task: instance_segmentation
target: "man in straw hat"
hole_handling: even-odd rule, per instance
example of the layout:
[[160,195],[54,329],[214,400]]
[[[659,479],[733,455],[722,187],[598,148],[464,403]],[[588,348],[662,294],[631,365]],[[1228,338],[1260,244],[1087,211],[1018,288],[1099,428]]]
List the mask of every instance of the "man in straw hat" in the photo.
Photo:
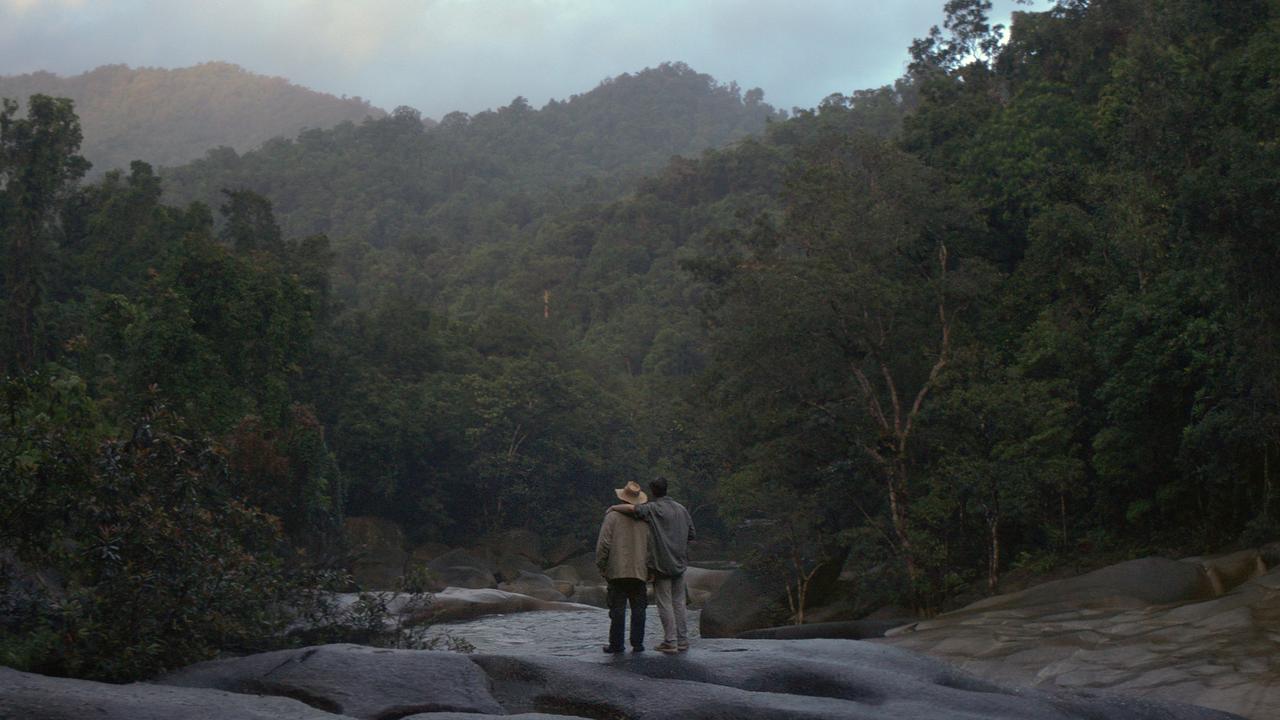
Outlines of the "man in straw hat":
[[[596,546],[596,563],[608,583],[607,598],[610,620],[609,644],[604,647],[605,653],[618,653],[624,650],[624,622],[628,603],[631,611],[630,642],[634,652],[643,651],[647,593],[646,584],[649,573],[649,528],[645,522],[621,513],[606,511]],[[646,503],[648,498],[635,481],[629,481],[625,487],[615,490],[616,496],[630,507]]]
[[689,647],[686,614],[686,591],[684,574],[687,566],[689,542],[696,537],[691,515],[684,506],[667,496],[667,480],[660,476],[649,483],[654,499],[649,503],[613,505],[611,514],[634,516],[650,524],[650,566],[655,572],[654,588],[659,617],[663,627],[664,639],[655,649],[668,654],[687,651]]

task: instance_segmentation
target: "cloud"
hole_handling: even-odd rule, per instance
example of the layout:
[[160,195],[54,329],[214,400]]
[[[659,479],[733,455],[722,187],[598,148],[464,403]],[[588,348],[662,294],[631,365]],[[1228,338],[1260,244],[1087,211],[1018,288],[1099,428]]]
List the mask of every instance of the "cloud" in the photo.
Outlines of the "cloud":
[[21,16],[33,10],[49,8],[58,8],[79,9],[85,5],[85,0],[0,0],[0,15],[12,15]]

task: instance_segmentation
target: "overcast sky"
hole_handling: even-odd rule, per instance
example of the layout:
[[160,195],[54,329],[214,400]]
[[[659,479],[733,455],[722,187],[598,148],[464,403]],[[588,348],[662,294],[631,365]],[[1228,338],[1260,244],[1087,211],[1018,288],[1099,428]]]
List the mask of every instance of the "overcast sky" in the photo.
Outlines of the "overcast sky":
[[[470,112],[501,106],[521,94],[534,106],[589,90],[608,77],[678,60],[721,81],[765,89],[765,100],[784,109],[815,106],[825,95],[887,84],[903,73],[909,42],[942,21],[943,0],[0,0],[0,76],[47,70],[66,76],[109,63],[175,68],[217,59],[336,95],[360,96],[385,109],[408,104],[435,118],[454,110]],[[1006,21],[1014,0],[995,0],[994,19]]]

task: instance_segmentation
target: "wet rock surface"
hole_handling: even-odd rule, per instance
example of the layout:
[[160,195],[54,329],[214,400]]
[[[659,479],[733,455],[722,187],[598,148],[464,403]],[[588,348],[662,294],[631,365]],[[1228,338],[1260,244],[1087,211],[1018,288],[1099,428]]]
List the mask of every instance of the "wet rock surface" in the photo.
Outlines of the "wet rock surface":
[[345,716],[324,711],[287,697],[259,696],[212,690],[144,684],[118,685],[49,677],[0,668],[0,719],[7,720],[257,720],[342,720]]
[[1065,695],[1010,689],[972,678],[941,662],[883,646],[840,640],[776,641],[718,640],[698,642],[690,652],[672,657],[651,653],[576,659],[537,656],[481,655],[472,659],[492,677],[494,695],[509,711],[542,711],[614,718],[854,718],[909,720],[965,718],[1022,718],[1114,720],[1164,720],[1231,717],[1214,711],[1116,696]]
[[1152,558],[1124,563],[1078,577],[984,600],[955,612],[893,630],[881,642],[942,658],[985,680],[1047,689],[1079,691],[1110,690],[1134,696],[1184,702],[1231,711],[1258,720],[1280,719],[1280,660],[1275,659],[1280,636],[1280,569],[1259,575],[1265,565],[1255,550],[1216,558],[1196,558],[1180,561]]
[[816,719],[939,720],[945,719],[1215,720],[1232,716],[1206,709],[1114,695],[1063,693],[1013,689],[970,676],[945,663],[893,647],[847,640],[718,640],[697,642],[689,652],[671,657],[652,652],[612,656],[592,652],[574,658],[504,654],[462,655],[429,651],[383,650],[347,645],[325,646],[202,663],[162,679],[164,684],[113,686],[0,671],[0,717],[41,720],[189,718],[282,718],[302,720],[494,717],[514,714],[529,717],[744,719]]
[[504,710],[489,693],[487,677],[464,655],[442,652],[380,649],[354,645],[326,645],[303,649],[280,651],[198,664],[160,679],[159,684],[294,698],[321,710],[364,720],[377,720],[417,713],[446,711],[499,714]]

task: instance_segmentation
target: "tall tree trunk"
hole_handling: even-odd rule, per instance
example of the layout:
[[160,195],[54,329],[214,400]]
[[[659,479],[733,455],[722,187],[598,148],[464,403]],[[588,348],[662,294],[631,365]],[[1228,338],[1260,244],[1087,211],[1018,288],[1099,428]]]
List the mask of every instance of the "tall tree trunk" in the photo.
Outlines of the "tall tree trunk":
[[988,589],[991,594],[995,594],[999,581],[1000,545],[998,529],[999,523],[999,511],[988,513],[987,520],[989,535],[989,544]]
[[906,479],[905,461],[898,459],[885,468],[888,497],[892,524],[909,579],[914,587],[920,573],[916,565],[909,531],[907,507],[907,499],[905,495]]

